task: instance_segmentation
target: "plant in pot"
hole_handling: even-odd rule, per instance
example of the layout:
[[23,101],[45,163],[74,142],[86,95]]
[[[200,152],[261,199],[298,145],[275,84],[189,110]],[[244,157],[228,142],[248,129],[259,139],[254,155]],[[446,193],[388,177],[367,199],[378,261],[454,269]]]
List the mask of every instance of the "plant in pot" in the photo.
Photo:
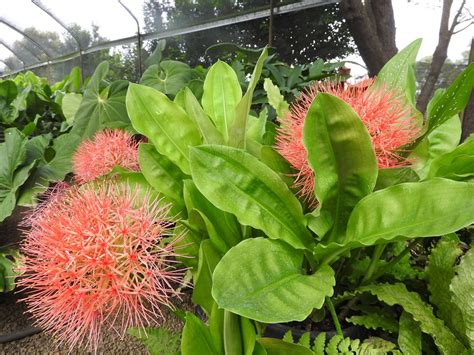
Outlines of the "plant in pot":
[[[267,122],[263,113],[258,117],[250,113],[251,98],[266,52],[259,58],[246,94],[242,95],[236,75],[228,65],[220,61],[210,68],[205,79],[202,107],[188,88],[180,91],[173,102],[156,90],[132,84],[127,92],[127,108],[133,127],[151,141],[139,147],[139,160],[142,173],[151,186],[171,200],[184,218],[177,229],[187,229],[184,245],[188,259],[182,259],[193,271],[193,301],[204,309],[208,320],[207,324],[191,313],[187,313],[181,343],[182,354],[313,353],[304,346],[262,336],[267,324],[301,321],[326,305],[339,337],[326,345],[333,349],[368,349],[380,346],[396,351],[395,346],[374,338],[354,344],[343,338],[337,312],[331,299],[334,295],[371,285],[407,255],[405,241],[455,232],[471,224],[474,216],[472,168],[468,163],[473,151],[463,145],[431,155],[432,142],[466,105],[474,80],[474,67],[470,65],[446,92],[440,92],[433,98],[425,123],[415,108],[413,66],[420,41],[415,41],[392,59],[369,87],[359,88],[367,100],[381,98],[376,95],[381,90],[394,90],[406,106],[404,113],[417,123],[409,125],[417,134],[403,146],[397,147],[395,160],[405,162],[395,167],[382,165],[374,141],[382,132],[371,132],[351,104],[327,91],[315,94],[305,111],[301,136],[310,172],[314,177],[314,194],[317,204],[305,203],[299,192],[294,191],[290,165],[274,149],[275,126]],[[366,274],[348,289],[338,280],[351,279],[350,260],[370,254]],[[277,112],[284,112],[287,106],[273,85],[267,81],[266,87],[270,102]],[[464,345],[455,343],[451,350],[464,350]],[[422,159],[425,145],[430,153]]]

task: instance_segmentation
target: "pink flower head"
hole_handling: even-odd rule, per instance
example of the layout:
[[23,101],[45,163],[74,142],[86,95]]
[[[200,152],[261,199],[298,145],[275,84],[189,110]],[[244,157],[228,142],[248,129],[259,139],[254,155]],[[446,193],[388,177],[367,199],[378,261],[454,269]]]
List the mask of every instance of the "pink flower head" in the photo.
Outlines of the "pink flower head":
[[327,83],[316,83],[309,87],[291,106],[289,115],[279,118],[281,126],[278,130],[276,148],[279,153],[298,171],[294,185],[304,199],[314,205],[315,201],[314,194],[314,174],[307,161],[307,153],[304,147],[302,138],[304,122],[308,109],[318,92],[324,92],[334,95],[349,104],[359,116],[370,134],[373,148],[380,168],[391,168],[403,166],[409,162],[400,155],[400,148],[413,141],[419,134],[419,130],[416,119],[411,113],[410,107],[406,104],[406,100],[397,92],[382,86],[376,90],[367,90],[374,83],[371,78],[355,85]]
[[125,131],[116,129],[109,129],[97,132],[92,140],[86,140],[80,144],[73,157],[73,170],[76,176],[76,180],[81,183],[89,182],[99,177],[110,173],[115,166],[118,166],[135,171],[139,171],[138,156],[138,143],[135,142],[131,134]]
[[170,297],[179,295],[174,287],[183,284],[183,269],[174,268],[175,258],[174,243],[165,243],[165,237],[169,235],[174,223],[168,216],[170,206],[151,199],[148,195],[128,186],[102,182],[58,190],[27,220],[30,228],[21,247],[26,259],[22,267],[23,275],[18,284],[25,287],[25,300],[29,311],[36,319],[36,324],[52,334],[60,344],[66,344],[71,348],[82,345],[97,352],[103,328],[112,328],[123,336],[129,327],[144,327],[163,319],[162,306],[173,308]]

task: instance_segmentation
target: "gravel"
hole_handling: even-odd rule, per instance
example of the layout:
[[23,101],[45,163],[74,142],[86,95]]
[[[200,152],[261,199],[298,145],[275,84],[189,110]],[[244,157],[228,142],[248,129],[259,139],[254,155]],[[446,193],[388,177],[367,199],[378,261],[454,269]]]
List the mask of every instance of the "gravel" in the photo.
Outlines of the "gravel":
[[[42,332],[26,338],[8,343],[0,344],[0,355],[47,354],[91,354],[81,349],[69,352],[68,347],[58,347],[54,342],[53,338],[47,333]],[[0,336],[32,325],[33,321],[25,313],[25,307],[23,303],[18,303],[15,295],[11,293],[7,294],[0,293]],[[133,355],[149,354],[145,346],[139,341],[128,334],[121,340],[117,333],[112,330],[106,332],[102,343],[96,354],[135,354]],[[166,319],[162,326],[170,330],[177,332],[182,331],[183,323],[174,315],[169,310],[165,315]],[[186,296],[183,302],[177,307],[181,308],[190,309],[189,300]]]

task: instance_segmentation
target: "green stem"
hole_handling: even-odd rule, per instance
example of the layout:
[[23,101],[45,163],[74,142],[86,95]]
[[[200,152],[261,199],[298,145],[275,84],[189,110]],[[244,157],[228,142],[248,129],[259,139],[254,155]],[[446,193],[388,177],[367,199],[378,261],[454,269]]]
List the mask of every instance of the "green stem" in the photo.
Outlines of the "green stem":
[[408,246],[399,254],[395,257],[372,277],[372,282],[379,278],[380,277],[385,274],[385,271],[390,269],[391,268],[396,264],[411,251],[411,248],[416,244],[416,240],[410,242]]
[[326,297],[326,306],[328,309],[330,313],[336,329],[337,334],[341,336],[343,336],[342,329],[337,315],[333,304],[330,298],[328,297]]
[[376,245],[373,254],[366,274],[363,279],[361,283],[361,285],[365,285],[371,282],[372,280],[372,276],[376,270],[377,264],[384,250],[386,245],[384,244],[378,244],[380,245]]

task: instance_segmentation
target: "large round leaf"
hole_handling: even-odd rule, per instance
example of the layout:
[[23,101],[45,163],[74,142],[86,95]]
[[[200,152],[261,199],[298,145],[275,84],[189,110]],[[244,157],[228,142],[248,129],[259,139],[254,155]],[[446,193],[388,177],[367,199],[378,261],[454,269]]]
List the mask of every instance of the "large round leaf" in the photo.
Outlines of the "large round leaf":
[[191,80],[192,74],[191,68],[186,64],[178,61],[168,60],[157,64],[151,65],[144,73],[140,81],[140,84],[146,85],[158,90],[166,94],[175,95]]
[[296,250],[284,242],[262,238],[246,239],[229,251],[221,260],[214,271],[212,295],[220,307],[240,315],[266,323],[274,323],[304,320],[314,308],[321,308],[326,297],[332,295],[335,282],[333,270],[328,265],[323,266],[313,275],[302,275],[303,252]]

